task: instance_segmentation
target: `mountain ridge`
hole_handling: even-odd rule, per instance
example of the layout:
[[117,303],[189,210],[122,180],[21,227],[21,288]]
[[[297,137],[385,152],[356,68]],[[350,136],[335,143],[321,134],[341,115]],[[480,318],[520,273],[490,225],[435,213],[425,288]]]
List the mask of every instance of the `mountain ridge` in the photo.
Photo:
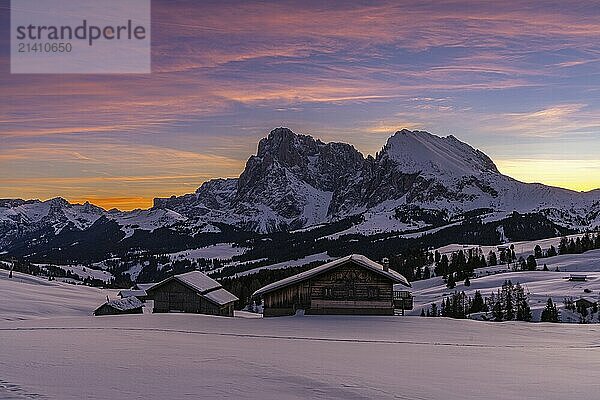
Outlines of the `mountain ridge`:
[[65,230],[87,230],[101,217],[116,222],[127,239],[138,230],[151,231],[165,227],[192,237],[199,234],[221,232],[224,225],[239,230],[263,233],[295,230],[359,216],[363,220],[344,233],[370,234],[393,231],[409,231],[426,228],[433,214],[447,222],[460,215],[480,210],[488,210],[480,216],[488,221],[514,211],[539,213],[560,225],[575,229],[593,229],[600,226],[600,189],[581,192],[534,183],[524,183],[502,174],[489,156],[452,136],[440,137],[424,131],[398,130],[374,156],[364,155],[350,144],[338,142],[327,143],[308,135],[297,134],[289,129],[281,127],[273,130],[258,143],[256,154],[249,157],[243,171],[238,178],[219,178],[206,181],[193,193],[165,198],[155,198],[153,208],[128,211],[105,210],[90,203],[72,204],[60,197],[45,201],[13,199],[0,199],[0,250],[19,240],[40,240],[48,235],[56,235]]

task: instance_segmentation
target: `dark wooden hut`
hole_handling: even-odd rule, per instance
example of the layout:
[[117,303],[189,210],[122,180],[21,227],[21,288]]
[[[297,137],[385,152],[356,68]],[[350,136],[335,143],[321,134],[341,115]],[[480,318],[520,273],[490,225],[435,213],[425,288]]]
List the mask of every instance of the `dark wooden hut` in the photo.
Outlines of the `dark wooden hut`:
[[301,309],[307,314],[348,314],[371,315],[394,315],[394,284],[400,284],[410,288],[410,284],[401,274],[371,260],[364,256],[355,254],[350,256],[344,257],[315,268],[268,285],[256,291],[253,296],[262,297],[264,309],[263,316],[268,317],[273,316],[292,315]]
[[586,297],[582,297],[575,301],[576,306],[579,308],[589,308],[594,306],[595,303],[596,305],[596,300],[592,298]]
[[96,309],[94,312],[94,316],[109,315],[132,314],[143,314],[143,304],[138,298],[134,297],[128,297],[122,299],[114,300],[110,300]]
[[173,276],[160,282],[146,290],[149,299],[154,301],[154,307],[153,311],[156,313],[175,312],[181,312],[228,316],[233,316],[234,307],[234,303],[238,298],[223,288],[220,283],[216,281],[199,271],[194,271]]

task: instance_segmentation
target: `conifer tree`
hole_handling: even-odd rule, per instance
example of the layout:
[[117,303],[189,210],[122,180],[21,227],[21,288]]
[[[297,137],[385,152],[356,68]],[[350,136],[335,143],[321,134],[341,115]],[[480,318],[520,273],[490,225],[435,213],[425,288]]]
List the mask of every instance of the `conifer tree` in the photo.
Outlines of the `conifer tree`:
[[492,316],[493,314],[494,321],[499,322],[503,320],[504,316],[501,302],[497,300],[493,307],[492,312]]
[[516,320],[521,321],[531,321],[532,317],[531,311],[530,307],[528,303],[528,299],[522,287],[517,283],[515,286],[515,295],[517,307],[516,316]]
[[[432,303],[431,306],[431,316],[433,317],[437,317],[438,315],[438,308],[436,303]],[[442,303],[442,308],[443,306],[443,301]]]
[[447,287],[450,289],[452,289],[456,287],[456,283],[454,278],[454,274],[452,273],[450,273],[447,280]]
[[491,266],[496,266],[498,263],[497,257],[495,252],[490,250],[488,260],[488,264]]
[[480,291],[477,290],[474,295],[473,299],[470,306],[469,313],[476,313],[480,312],[487,311],[487,307],[486,306],[483,298],[480,292]]
[[552,322],[556,323],[559,322],[559,316],[558,311],[555,304],[553,302],[551,298],[548,298],[546,306],[542,312],[541,317],[541,322]]
[[537,266],[536,257],[532,256],[534,255],[530,255],[527,257],[526,264],[526,269],[529,271],[535,271]]

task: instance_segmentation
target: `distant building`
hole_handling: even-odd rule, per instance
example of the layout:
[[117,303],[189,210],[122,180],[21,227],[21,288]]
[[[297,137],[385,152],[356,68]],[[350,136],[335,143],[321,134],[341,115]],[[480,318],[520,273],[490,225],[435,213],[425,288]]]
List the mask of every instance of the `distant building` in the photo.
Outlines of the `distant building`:
[[587,280],[587,276],[585,275],[577,275],[571,274],[569,280],[569,281],[580,282],[586,282]]
[[596,304],[596,300],[591,298],[584,297],[575,301],[575,303],[578,308],[582,307],[584,308],[588,308],[593,307],[594,304]]
[[149,300],[154,300],[154,307],[153,312],[157,313],[176,312],[181,312],[229,316],[233,316],[234,307],[234,303],[238,298],[223,288],[221,284],[199,271],[193,271],[186,273],[173,276],[158,283],[146,290]]
[[375,315],[394,315],[394,284],[400,284],[410,288],[410,283],[401,274],[371,260],[364,256],[354,254],[273,283],[256,291],[253,296],[263,298],[264,311],[263,316],[267,317],[274,316],[293,315],[298,310],[302,309],[307,314],[352,314]]
[[112,300],[108,301],[104,304],[97,308],[94,312],[94,316],[108,315],[131,314],[143,314],[143,304],[138,298],[134,297],[128,297],[122,299],[116,300]]

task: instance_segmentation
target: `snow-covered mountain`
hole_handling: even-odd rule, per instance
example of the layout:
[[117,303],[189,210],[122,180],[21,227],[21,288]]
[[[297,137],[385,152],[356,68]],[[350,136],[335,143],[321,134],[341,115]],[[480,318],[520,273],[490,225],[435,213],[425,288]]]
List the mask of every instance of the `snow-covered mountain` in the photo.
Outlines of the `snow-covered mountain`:
[[167,199],[155,199],[155,207],[174,210],[185,215],[203,216],[206,221],[225,221],[244,228],[263,232],[294,229],[330,222],[354,215],[363,215],[365,227],[373,219],[381,221],[379,228],[383,231],[402,228],[402,219],[410,226],[424,222],[414,218],[401,218],[407,214],[415,214],[415,210],[438,213],[448,219],[472,210],[485,209],[504,215],[513,211],[524,212],[540,212],[559,224],[577,228],[597,227],[600,222],[600,190],[584,193],[538,184],[527,184],[501,174],[491,159],[482,152],[460,141],[453,136],[439,137],[426,132],[402,130],[392,136],[376,157],[365,157],[352,146],[341,143],[324,143],[309,136],[298,135],[286,128],[277,128],[260,141],[257,154],[249,159],[243,172],[238,179],[212,180],[202,185],[195,194]]
[[523,183],[502,174],[488,156],[452,136],[440,137],[426,132],[403,130],[396,132],[375,156],[364,156],[351,145],[343,143],[325,143],[310,136],[297,134],[286,128],[277,128],[259,142],[257,154],[250,157],[242,174],[236,179],[216,179],[205,182],[195,193],[177,197],[155,199],[153,208],[128,212],[115,210],[107,211],[90,204],[71,204],[60,198],[45,201],[33,200],[0,200],[0,250],[17,242],[45,240],[49,236],[67,232],[87,231],[100,225],[115,222],[120,229],[122,238],[131,237],[137,231],[153,231],[163,227],[189,236],[219,232],[227,226],[238,230],[260,232],[291,231],[359,216],[360,222],[345,233],[373,233],[421,229],[450,223],[466,213],[481,215],[486,220],[499,219],[514,211],[522,213],[540,213],[559,225],[580,229],[592,229],[600,226],[600,190],[583,193],[544,185]]

